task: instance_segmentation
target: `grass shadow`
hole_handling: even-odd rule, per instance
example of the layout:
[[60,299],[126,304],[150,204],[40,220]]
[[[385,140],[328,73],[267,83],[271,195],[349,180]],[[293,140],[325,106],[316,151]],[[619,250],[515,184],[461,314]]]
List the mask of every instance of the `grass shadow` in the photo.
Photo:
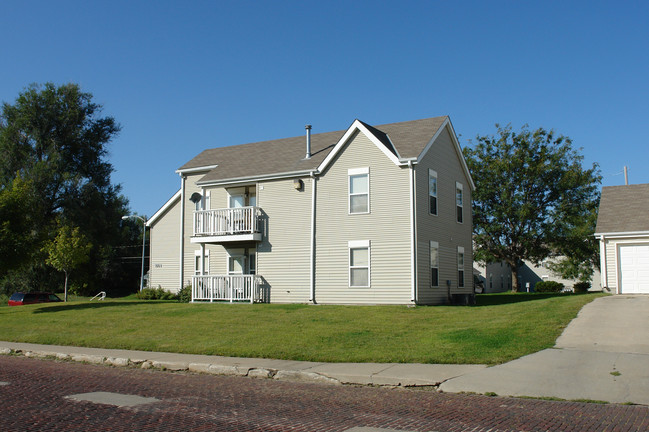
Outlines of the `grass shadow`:
[[119,306],[120,307],[146,304],[152,306],[158,304],[166,304],[171,302],[178,303],[174,301],[141,300],[143,301],[111,301],[93,302],[58,304],[54,305],[51,303],[46,306],[41,306],[33,312],[37,314],[44,313],[52,313],[71,310],[101,309]]

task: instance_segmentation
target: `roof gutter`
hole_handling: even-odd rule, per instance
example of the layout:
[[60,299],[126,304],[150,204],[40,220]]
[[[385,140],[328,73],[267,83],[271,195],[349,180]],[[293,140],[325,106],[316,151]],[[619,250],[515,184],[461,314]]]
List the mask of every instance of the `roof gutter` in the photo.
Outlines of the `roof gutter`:
[[406,166],[410,167],[412,165],[416,165],[418,162],[418,158],[414,157],[415,158],[400,158],[399,161],[399,166]]
[[195,183],[199,186],[217,186],[252,182],[264,180],[271,180],[287,178],[310,176],[313,174],[318,176],[319,172],[316,168],[309,170],[278,173],[270,174],[258,176],[254,176],[234,178],[219,180],[215,180],[199,181]]
[[610,238],[635,237],[649,237],[649,231],[630,231],[626,232],[613,232],[595,233],[594,236],[595,238],[600,239],[605,238],[603,237]]
[[216,165],[209,165],[198,167],[182,169],[179,169],[175,171],[178,174],[190,174],[198,172],[210,170],[217,167],[218,165],[214,164]]

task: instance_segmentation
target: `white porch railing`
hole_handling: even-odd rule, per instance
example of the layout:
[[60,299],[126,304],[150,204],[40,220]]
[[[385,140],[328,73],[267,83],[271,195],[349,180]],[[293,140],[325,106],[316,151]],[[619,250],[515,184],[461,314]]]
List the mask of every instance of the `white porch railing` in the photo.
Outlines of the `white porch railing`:
[[193,236],[221,236],[237,234],[248,234],[259,233],[259,221],[260,209],[251,205],[250,207],[244,207],[194,211],[193,218]]
[[259,292],[259,277],[255,275],[202,275],[202,276],[192,276],[192,301],[227,301],[231,302],[238,301],[248,301],[252,303],[256,300],[262,299]]

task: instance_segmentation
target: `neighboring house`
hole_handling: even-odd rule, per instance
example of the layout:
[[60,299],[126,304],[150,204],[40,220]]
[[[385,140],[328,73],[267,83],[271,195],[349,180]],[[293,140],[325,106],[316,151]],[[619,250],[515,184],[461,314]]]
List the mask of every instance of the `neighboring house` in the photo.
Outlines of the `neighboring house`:
[[151,232],[150,286],[174,291],[191,284],[193,301],[258,301],[284,303],[391,304],[445,304],[451,294],[473,294],[471,234],[472,230],[471,197],[474,186],[449,117],[437,117],[373,127],[356,119],[347,130],[310,135],[310,125],[303,136],[206,150],[176,170],[181,178],[181,188],[148,222]]
[[595,234],[600,243],[600,254],[602,274],[602,288],[617,294],[649,294],[649,184],[637,184],[621,186],[603,187],[602,190]]
[[[558,274],[554,273],[550,268],[550,264],[554,261],[561,259],[561,257],[549,258],[537,265],[530,261],[524,260],[517,270],[517,275],[520,286],[519,287],[519,292],[533,292],[536,283],[542,281],[553,281],[561,283],[568,289],[571,289],[573,285],[580,281],[576,280],[565,279]],[[477,266],[480,274],[484,279],[484,292],[489,293],[511,291],[512,287],[512,275],[509,266],[504,262],[489,263],[485,267]],[[601,278],[599,270],[594,267],[591,282],[591,289],[600,290]]]

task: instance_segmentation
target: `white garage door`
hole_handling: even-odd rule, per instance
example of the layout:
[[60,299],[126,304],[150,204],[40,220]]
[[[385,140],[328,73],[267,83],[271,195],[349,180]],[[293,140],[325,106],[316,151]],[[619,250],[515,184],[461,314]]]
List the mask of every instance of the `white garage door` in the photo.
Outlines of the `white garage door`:
[[649,245],[619,245],[620,272],[620,292],[627,294],[636,294],[638,293],[649,294]]

